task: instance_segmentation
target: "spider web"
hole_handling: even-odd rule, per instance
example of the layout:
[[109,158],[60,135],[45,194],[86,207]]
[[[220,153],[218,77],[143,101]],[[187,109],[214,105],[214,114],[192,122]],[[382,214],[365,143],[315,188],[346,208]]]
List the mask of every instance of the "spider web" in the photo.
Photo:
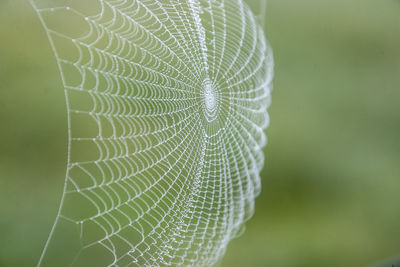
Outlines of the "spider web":
[[33,5],[46,30],[59,66],[67,102],[69,130],[69,148],[65,186],[59,212],[38,264],[52,266],[106,266],[213,265],[221,259],[230,240],[241,233],[243,223],[253,214],[254,199],[260,192],[260,172],[264,161],[262,149],[266,142],[264,131],[268,124],[267,108],[270,100],[270,87],[272,76],[272,54],[254,14],[242,0],[186,0],[108,0],[33,0]]

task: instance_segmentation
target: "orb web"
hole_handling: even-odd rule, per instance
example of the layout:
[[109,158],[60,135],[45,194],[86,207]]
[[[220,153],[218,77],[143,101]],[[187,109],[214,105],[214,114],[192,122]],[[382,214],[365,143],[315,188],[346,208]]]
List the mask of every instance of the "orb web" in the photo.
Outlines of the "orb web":
[[58,214],[38,265],[60,266],[148,266],[213,265],[221,259],[230,240],[240,233],[244,223],[254,212],[254,199],[260,192],[260,173],[264,159],[262,149],[266,143],[264,131],[268,124],[267,108],[269,104],[273,64],[272,53],[254,14],[242,0],[161,0],[31,0],[47,33],[57,60],[66,94],[69,128],[68,160],[64,192]]

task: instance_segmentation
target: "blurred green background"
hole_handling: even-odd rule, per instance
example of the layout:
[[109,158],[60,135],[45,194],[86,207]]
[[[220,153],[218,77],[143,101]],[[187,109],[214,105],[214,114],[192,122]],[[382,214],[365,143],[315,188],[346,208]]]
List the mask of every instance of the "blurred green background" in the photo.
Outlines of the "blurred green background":
[[[230,243],[222,266],[367,266],[381,260],[400,255],[400,1],[394,0],[269,0],[265,25],[268,38],[274,49],[276,65],[270,127],[267,131],[269,143],[266,149],[266,164],[262,172],[263,192],[257,200],[255,216],[248,222],[245,234]],[[67,153],[67,125],[64,95],[56,63],[44,31],[28,1],[0,0],[0,266],[32,266],[36,264],[56,214],[64,181]]]

